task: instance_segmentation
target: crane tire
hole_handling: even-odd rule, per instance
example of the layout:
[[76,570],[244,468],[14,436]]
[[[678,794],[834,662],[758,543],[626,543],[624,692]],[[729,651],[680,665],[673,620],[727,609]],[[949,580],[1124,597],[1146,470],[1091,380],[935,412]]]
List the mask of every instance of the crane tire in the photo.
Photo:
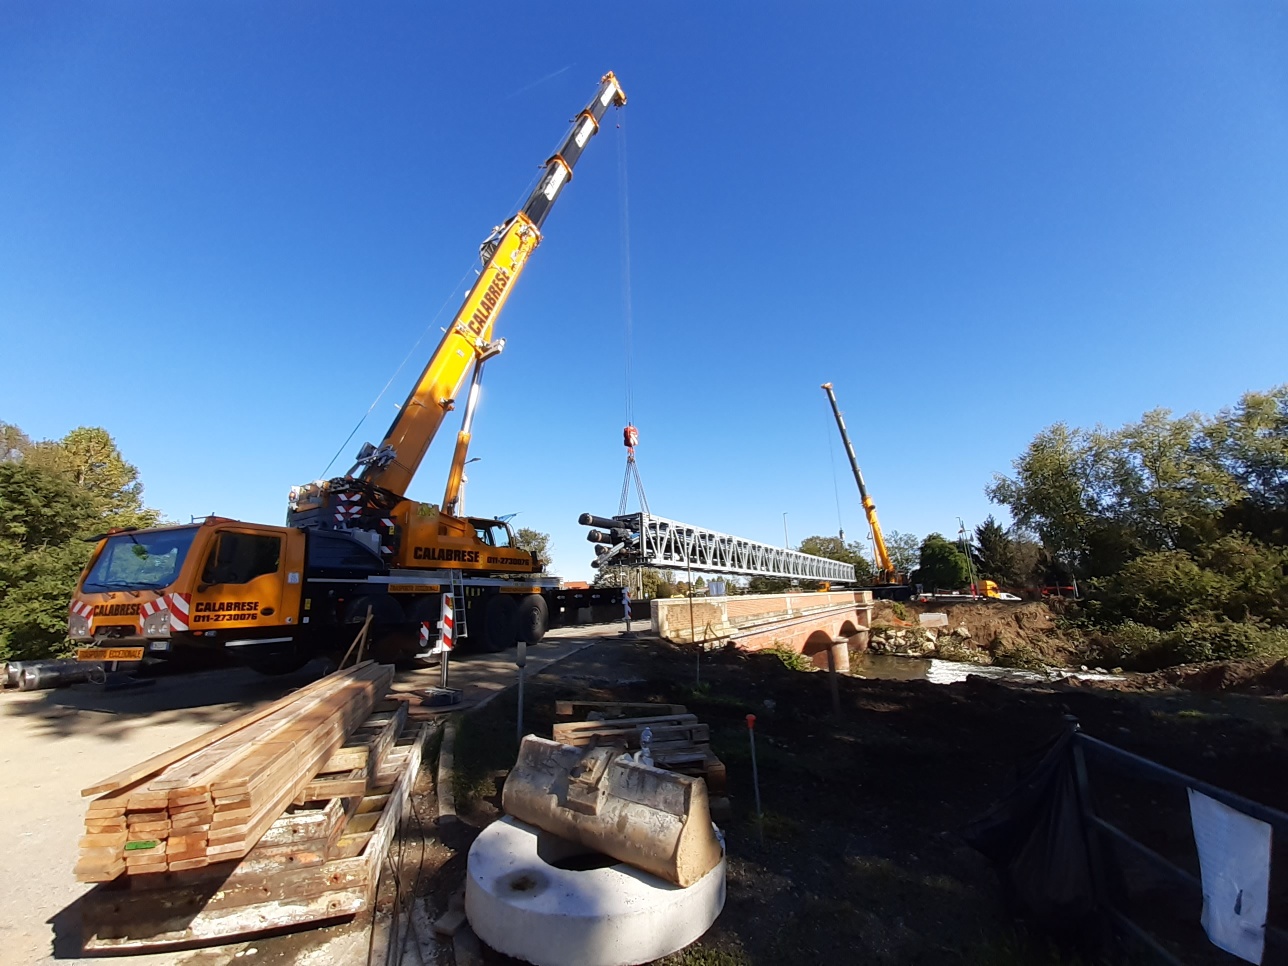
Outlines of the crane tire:
[[523,597],[518,606],[516,620],[517,638],[532,646],[539,643],[547,632],[549,614],[548,605],[542,596],[535,594]]
[[516,619],[518,606],[512,596],[498,593],[488,598],[484,611],[483,631],[479,645],[488,652],[499,652],[515,645],[517,641],[517,630]]
[[394,625],[402,623],[406,620],[401,604],[389,594],[362,594],[349,600],[345,603],[342,615],[342,623],[361,625],[365,620],[368,607],[371,607],[373,628],[383,625]]

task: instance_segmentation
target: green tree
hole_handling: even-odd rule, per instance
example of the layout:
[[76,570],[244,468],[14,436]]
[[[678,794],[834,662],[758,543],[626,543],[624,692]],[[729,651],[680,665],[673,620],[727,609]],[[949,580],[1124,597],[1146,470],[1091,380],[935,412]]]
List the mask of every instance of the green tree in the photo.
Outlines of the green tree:
[[16,461],[31,448],[31,440],[17,426],[0,421],[0,462]]
[[1040,432],[1013,464],[1014,475],[1009,477],[997,474],[985,492],[993,502],[1006,505],[1017,525],[1036,533],[1044,545],[1060,551],[1075,553],[1085,550],[1084,535],[1090,526],[1092,513],[1086,499],[1087,474],[1084,461],[1089,447],[1085,433],[1057,424]]
[[[873,575],[873,568],[866,555],[863,545],[856,541],[847,543],[835,536],[826,536],[812,535],[802,540],[798,548],[800,552],[850,564],[855,567],[856,579],[861,583],[871,582]],[[809,581],[810,586],[816,586],[817,582]]]
[[1219,535],[1221,516],[1247,496],[1229,459],[1222,457],[1221,441],[1232,438],[1222,427],[1229,416],[1209,420],[1194,414],[1173,418],[1165,409],[1145,413],[1140,421],[1115,430],[1072,430],[1060,423],[1038,434],[1014,465],[1014,476],[996,476],[986,492],[994,501],[1008,506],[1018,526],[1037,533],[1045,547],[1058,559],[1070,561],[1080,572],[1094,576],[1114,573],[1133,558],[1145,553],[1195,548]]
[[105,430],[81,427],[58,441],[33,442],[12,424],[0,424],[0,658],[32,659],[65,653],[69,646],[65,636],[67,609],[79,574],[93,548],[85,539],[114,526],[151,526],[158,520],[158,512],[144,507],[137,469],[124,460]]
[[59,655],[67,650],[65,634],[68,607],[79,573],[93,548],[81,538],[101,525],[94,501],[65,477],[14,461],[0,463],[0,659],[31,659]]
[[550,538],[549,534],[528,528],[519,528],[515,533],[515,546],[520,549],[536,553],[538,561],[543,570],[551,565]]
[[[996,476],[986,493],[1010,509],[1018,532],[1035,534],[1042,545],[1035,554],[1028,538],[1015,540],[1018,571],[1032,573],[1043,583],[1067,584],[1077,574],[1089,591],[1088,615],[1106,625],[1155,628],[1175,638],[1213,641],[1250,640],[1288,622],[1288,385],[1246,394],[1234,406],[1211,416],[1154,410],[1118,429],[1075,430],[1059,424],[1039,433],[1013,465],[1012,476]],[[1168,644],[1172,655],[1208,653]]]
[[895,531],[891,531],[884,534],[888,554],[896,571],[902,574],[911,574],[918,565],[922,540],[914,534]]
[[599,588],[606,587],[638,586],[637,579],[642,581],[644,596],[650,599],[671,597],[676,591],[676,587],[671,577],[671,572],[652,568],[632,568],[616,566],[611,566],[597,571],[592,585]]
[[1238,483],[1243,497],[1225,512],[1221,523],[1230,531],[1241,531],[1254,539],[1280,545],[1288,544],[1288,384],[1265,392],[1246,393],[1235,407],[1223,411],[1206,430],[1205,439],[1212,457],[1228,470]]
[[1015,571],[1018,579],[1017,583],[1029,587],[1039,587],[1043,586],[1042,571],[1042,563],[1046,552],[1038,540],[1018,528],[1013,527],[1009,535],[1012,542],[1012,551],[1015,563]]
[[974,529],[975,540],[973,545],[978,573],[981,578],[991,579],[1005,586],[1015,586],[1024,582],[1018,568],[1014,542],[991,514],[984,522]]
[[40,442],[28,447],[22,458],[28,465],[66,476],[91,499],[98,509],[103,527],[148,527],[157,524],[159,513],[144,506],[142,497],[143,491],[137,469],[123,458],[110,434],[101,428],[81,427],[71,431],[61,440]]
[[930,533],[920,547],[919,567],[914,576],[914,582],[920,583],[928,590],[955,590],[965,587],[969,581],[969,571],[967,558],[955,545],[938,533]]
[[747,594],[774,594],[788,592],[791,588],[791,581],[787,578],[763,576],[752,576],[748,581],[747,588]]

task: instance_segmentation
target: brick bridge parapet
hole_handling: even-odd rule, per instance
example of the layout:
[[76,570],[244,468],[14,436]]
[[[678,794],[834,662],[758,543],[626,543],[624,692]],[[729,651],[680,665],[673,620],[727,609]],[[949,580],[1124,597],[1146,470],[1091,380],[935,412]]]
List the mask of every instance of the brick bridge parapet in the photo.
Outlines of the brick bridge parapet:
[[703,598],[671,598],[650,601],[653,632],[675,643],[731,643],[743,650],[783,647],[809,657],[816,666],[827,667],[829,649],[839,669],[848,669],[848,646],[865,647],[872,614],[872,594],[867,591],[832,591]]

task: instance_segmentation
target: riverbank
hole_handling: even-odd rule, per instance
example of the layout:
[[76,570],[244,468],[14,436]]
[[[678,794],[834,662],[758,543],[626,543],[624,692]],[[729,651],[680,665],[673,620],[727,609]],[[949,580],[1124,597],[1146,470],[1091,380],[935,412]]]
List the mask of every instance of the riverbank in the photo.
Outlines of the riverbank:
[[[1030,937],[1009,913],[990,868],[958,835],[962,827],[1007,793],[1020,767],[1076,717],[1085,731],[1132,751],[1279,808],[1288,808],[1288,709],[1282,696],[1225,695],[1171,691],[1129,692],[1070,682],[1017,683],[972,677],[954,684],[840,677],[840,718],[832,715],[828,674],[789,670],[775,654],[712,653],[698,660],[692,651],[658,642],[607,641],[568,659],[558,681],[533,677],[524,720],[530,730],[548,735],[559,698],[683,703],[711,727],[713,747],[727,765],[733,813],[726,825],[730,856],[729,899],[724,913],[703,941],[671,960],[679,966],[744,966],[785,962],[962,963],[1050,963],[1058,961],[1040,938]],[[514,702],[508,695],[467,721],[463,775],[472,791],[463,815],[478,827],[495,818],[505,771],[514,761]],[[1186,796],[1107,780],[1099,786],[1133,831],[1146,830],[1159,850],[1191,849]],[[1188,962],[1205,943],[1192,902],[1169,909],[1161,898],[1168,943],[1185,948]],[[763,820],[755,819],[746,714],[755,714]],[[1283,914],[1285,903],[1277,888],[1271,916]]]

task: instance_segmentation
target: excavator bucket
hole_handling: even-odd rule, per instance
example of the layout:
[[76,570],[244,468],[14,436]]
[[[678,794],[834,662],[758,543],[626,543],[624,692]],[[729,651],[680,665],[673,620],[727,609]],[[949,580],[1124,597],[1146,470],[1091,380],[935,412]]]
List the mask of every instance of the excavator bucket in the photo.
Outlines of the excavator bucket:
[[505,781],[502,804],[509,816],[606,855],[684,888],[698,881],[719,863],[723,852],[711,821],[707,791],[704,780],[674,773],[636,761],[619,746],[579,748],[531,735],[524,737],[516,764]]

